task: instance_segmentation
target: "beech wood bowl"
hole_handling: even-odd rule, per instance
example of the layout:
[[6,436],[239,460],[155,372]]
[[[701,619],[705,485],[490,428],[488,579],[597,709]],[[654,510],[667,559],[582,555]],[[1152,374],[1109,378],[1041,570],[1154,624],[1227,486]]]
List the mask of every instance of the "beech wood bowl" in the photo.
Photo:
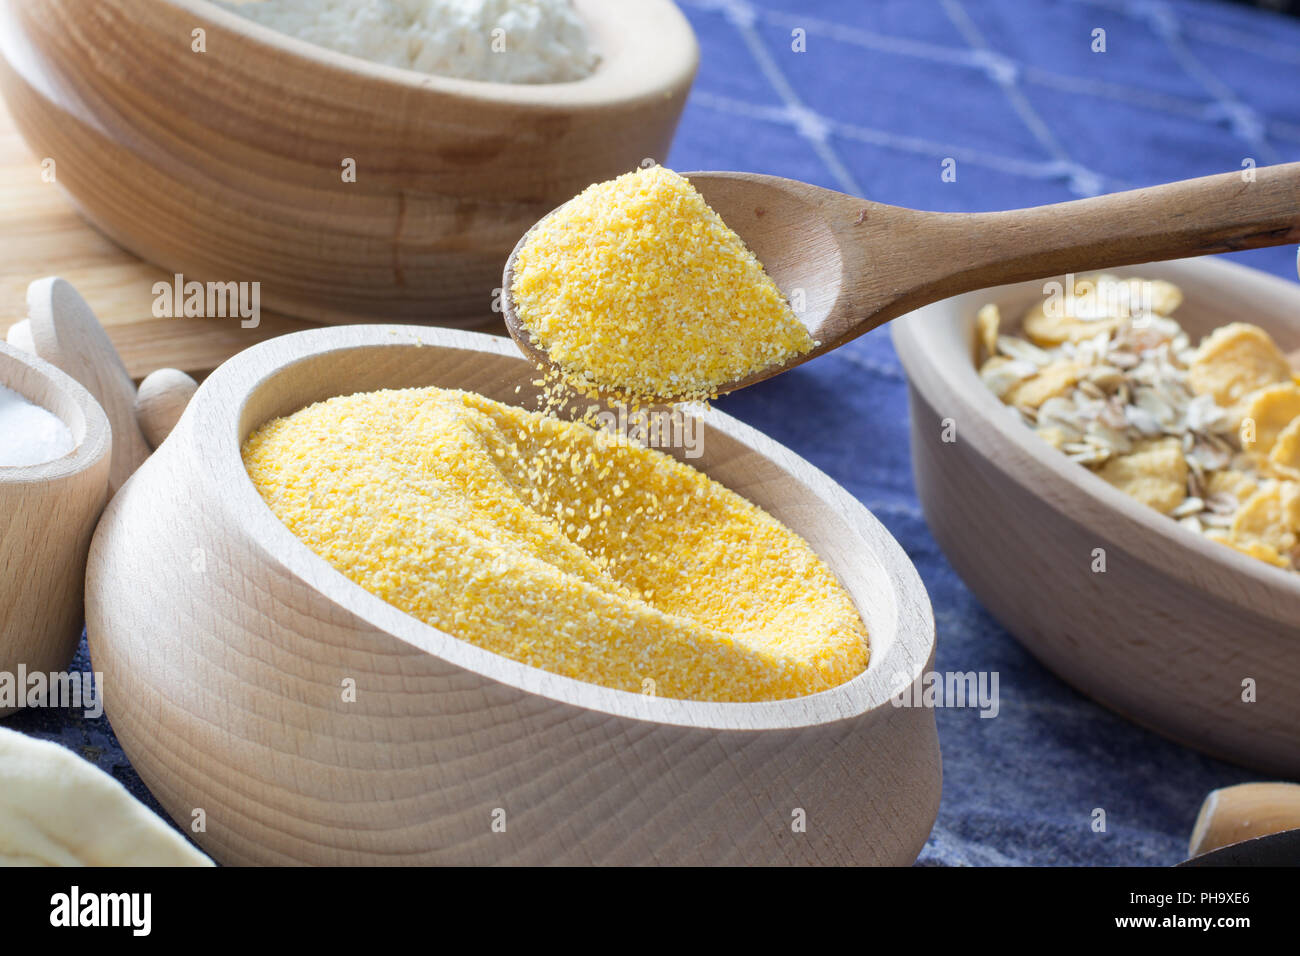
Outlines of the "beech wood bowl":
[[[894,322],[893,339],[909,380],[912,454],[917,491],[932,531],[948,559],[981,603],[1042,663],[1086,695],[1146,727],[1207,753],[1273,774],[1300,776],[1300,575],[1270,566],[1196,534],[1136,501],[1042,441],[987,389],[977,376],[975,317],[980,305],[996,301],[1008,326],[1044,294],[1041,280],[964,294],[926,307]],[[1106,270],[1116,275],[1168,280],[1183,289],[1184,301],[1174,315],[1195,342],[1218,325],[1241,320],[1263,326],[1286,353],[1300,346],[1300,285],[1217,259],[1189,259]],[[1105,549],[1105,572],[1094,574],[1095,549]],[[945,419],[955,424],[956,441],[943,441]],[[1248,682],[1254,682],[1255,700],[1246,701]]]
[[[82,626],[82,596],[88,546],[108,493],[111,439],[108,418],[90,393],[69,376],[42,359],[0,342],[0,383],[59,417],[70,429],[76,446],[65,456],[40,464],[0,467],[0,673],[12,674],[21,692],[27,686],[16,677],[21,666],[30,674],[65,670],[79,643]],[[18,708],[0,704],[0,717]],[[13,440],[7,434],[0,441]]]
[[824,693],[772,703],[716,703],[664,699],[608,689],[517,663],[425,625],[353,583],[298,540],[263,503],[241,463],[241,442],[257,425],[328,397],[368,390],[433,385],[462,388],[534,409],[536,370],[506,341],[473,332],[372,325],[313,330],[269,340],[230,359],[203,383],[170,436],[113,498],[93,542],[87,579],[87,628],[95,668],[103,672],[105,708],[132,764],[169,813],[186,828],[201,809],[207,827],[194,838],[224,863],[911,863],[924,845],[938,809],[941,773],[934,715],[930,709],[893,706],[892,696],[932,666],[933,618],[920,579],[898,544],[860,504],[813,467],[752,429],[716,411],[704,415],[703,456],[691,463],[786,522],[834,569],[861,611],[872,641],[870,666],[855,679]]
[[[543,215],[590,184],[631,170],[648,158],[664,161],[699,60],[693,31],[671,0],[574,0],[603,59],[592,75],[580,81],[538,85],[504,84],[432,76],[364,61],[289,37],[202,0],[0,0],[0,88],[20,132],[93,225],[142,258],[199,282],[259,281],[263,307],[309,319],[347,322],[374,318],[460,325],[499,322],[493,307],[502,264],[519,237]],[[343,182],[343,160],[356,160],[356,182]],[[193,51],[195,30],[204,30],[205,53]]]

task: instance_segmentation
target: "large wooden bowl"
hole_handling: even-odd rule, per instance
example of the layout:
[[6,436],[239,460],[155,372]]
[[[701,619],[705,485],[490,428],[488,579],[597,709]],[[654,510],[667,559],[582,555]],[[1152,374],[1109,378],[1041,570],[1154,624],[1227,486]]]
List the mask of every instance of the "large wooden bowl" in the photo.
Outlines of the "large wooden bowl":
[[[363,61],[290,38],[202,0],[0,0],[0,87],[22,135],[91,222],[130,251],[192,281],[260,281],[263,307],[306,318],[338,322],[377,318],[474,325],[499,319],[492,310],[503,263],[519,236],[546,213],[591,183],[631,170],[648,157],[663,162],[697,65],[698,48],[689,25],[670,0],[575,0],[603,57],[597,71],[582,81],[540,85],[497,84],[436,77]],[[356,160],[356,182],[343,182],[343,160]],[[205,53],[193,51],[195,30],[204,30]]]
[[229,863],[910,863],[922,848],[937,812],[941,780],[933,711],[894,706],[891,696],[930,668],[934,626],[923,586],[900,547],[863,507],[816,469],[751,429],[717,412],[706,415],[702,457],[691,463],[773,513],[812,544],[849,589],[871,634],[872,656],[867,672],[831,691],[776,703],[730,704],[667,700],[603,688],[513,662],[433,629],[365,591],[319,558],[274,517],[242,468],[240,444],[255,426],[327,397],[383,387],[454,386],[534,407],[536,370],[507,343],[483,334],[413,327],[359,326],[315,330],[274,339],[237,355],[205,381],[172,434],[111,501],[93,542],[87,579],[87,623],[93,665],[105,675],[105,708],[132,764],[169,813],[187,828],[201,809],[207,828],[194,836],[218,860]]
[[[1044,295],[1041,280],[971,293],[936,303],[894,322],[894,341],[909,378],[912,452],[917,491],[933,533],[949,560],[984,606],[1044,664],[1084,693],[1131,719],[1196,749],[1274,774],[1300,776],[1300,576],[1264,564],[1197,535],[1121,492],[1040,440],[980,382],[975,367],[975,314],[983,303],[998,302],[1007,321]],[[1107,270],[1117,274],[1169,280],[1182,288],[1186,298],[1175,315],[1194,340],[1219,325],[1238,320],[1256,323],[1271,333],[1285,352],[1300,346],[1300,286],[1223,261],[1196,259]],[[1105,573],[1092,571],[1098,548],[1105,551]],[[954,423],[956,441],[944,441],[944,420]],[[1245,701],[1250,681],[1254,682],[1255,700]]]
[[[61,418],[73,434],[74,450],[55,460],[26,466],[0,466],[0,672],[17,678],[22,667],[30,674],[64,671],[74,654],[81,635],[83,586],[89,542],[108,494],[111,439],[106,413],[85,388],[50,363],[0,341],[0,383]],[[0,702],[0,717],[19,708]],[[2,435],[0,442],[12,441],[14,436]]]

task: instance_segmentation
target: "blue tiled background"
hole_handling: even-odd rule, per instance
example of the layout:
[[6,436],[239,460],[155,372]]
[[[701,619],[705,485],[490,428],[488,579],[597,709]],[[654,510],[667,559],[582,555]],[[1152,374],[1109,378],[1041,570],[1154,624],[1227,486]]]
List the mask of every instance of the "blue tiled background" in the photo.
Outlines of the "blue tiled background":
[[[1242,7],[1189,0],[680,0],[702,41],[702,68],[668,164],[678,169],[744,169],[798,178],[892,204],[935,210],[976,211],[1032,205],[1240,168],[1246,157],[1264,163],[1300,160],[1300,22]],[[1211,760],[1133,726],[1084,699],[1040,667],[977,604],[938,551],[919,511],[910,476],[904,379],[884,329],[719,404],[811,460],[861,499],[891,530],[918,566],[935,607],[939,670],[1000,672],[1001,714],[988,721],[973,710],[938,711],[945,770],[943,805],[922,864],[1173,864],[1182,859],[1196,810],[1206,791],[1253,778],[1249,772]],[[86,755],[149,800],[104,722],[39,710],[17,716],[6,725],[55,739]],[[1237,254],[1244,263],[1295,280],[1294,247]],[[941,182],[940,162],[957,160],[957,182]],[[1091,832],[1091,812],[1106,809],[1107,833]],[[1106,30],[1106,53],[1089,49],[1096,28]],[[806,53],[790,49],[795,28],[806,30]]]

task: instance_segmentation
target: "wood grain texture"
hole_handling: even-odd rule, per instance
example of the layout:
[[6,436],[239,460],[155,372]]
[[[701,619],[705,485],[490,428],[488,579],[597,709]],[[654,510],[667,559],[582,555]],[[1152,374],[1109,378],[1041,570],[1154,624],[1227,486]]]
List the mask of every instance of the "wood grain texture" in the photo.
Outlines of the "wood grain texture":
[[35,343],[31,331],[31,325],[30,320],[24,319],[10,326],[6,334],[6,340],[8,344],[18,349],[36,355]]
[[1194,857],[1232,844],[1288,830],[1300,830],[1300,785],[1289,783],[1258,782],[1241,784],[1212,791],[1202,804],[1189,841],[1189,857]]
[[[1300,242],[1300,162],[1254,169],[1254,181],[1244,182],[1240,171],[1058,204],[989,213],[940,213],[919,211],[872,202],[794,180],[741,172],[693,172],[685,174],[712,208],[742,238],[787,297],[805,304],[796,312],[819,344],[811,351],[720,388],[725,392],[761,381],[822,354],[886,322],[928,304],[972,290],[1069,272]],[[508,329],[525,352],[544,362],[508,301],[504,312]],[[518,245],[506,265],[504,288],[509,289]]]
[[197,389],[197,383],[186,373],[170,368],[163,368],[150,373],[140,384],[135,397],[134,409],[140,428],[151,448],[157,448],[176,425],[189,401]]
[[[519,664],[436,631],[361,589],[314,554],[271,514],[244,471],[238,452],[244,436],[263,422],[329,396],[384,387],[464,387],[506,402],[532,403],[536,371],[505,341],[473,333],[411,327],[359,326],[318,330],[275,339],[242,353],[205,380],[172,434],[112,501],[93,541],[87,578],[87,620],[91,654],[105,676],[105,706],[132,764],[173,818],[187,827],[196,808],[206,812],[207,832],[195,835],[206,850],[225,863],[911,863],[922,847],[938,810],[940,767],[933,711],[893,706],[890,697],[933,663],[933,620],[920,579],[896,542],[862,506],[806,462],[740,423],[714,411],[704,417],[703,456],[692,463],[766,509],[804,536],[838,574],[864,616],[872,643],[871,665],[860,677],[828,692],[789,701],[728,704],[668,700],[606,689]],[[807,833],[791,831],[798,809],[807,813]],[[504,834],[490,827],[497,807],[507,815]],[[356,683],[356,702],[342,699],[347,679]]]
[[[1300,776],[1300,576],[1264,564],[1178,526],[1175,521],[1133,500],[1033,435],[979,380],[975,366],[975,312],[985,302],[997,302],[1010,321],[1043,296],[1043,282],[1027,282],[956,297],[920,310],[894,324],[894,341],[909,378],[912,453],[917,490],[931,529],[952,565],[986,608],[1040,661],[1081,691],[1121,714],[1186,745],[1270,773]],[[1285,352],[1300,346],[1300,286],[1226,262],[1202,259],[1110,270],[1119,275],[1169,280],[1186,294],[1176,316],[1193,340],[1224,323],[1245,319],[1268,330]],[[1243,702],[1243,680],[1256,681],[1257,701]],[[1091,571],[1096,548],[1105,549],[1106,572]],[[955,423],[956,442],[943,442],[943,421]]]
[[35,353],[66,373],[86,388],[104,410],[112,432],[112,449],[109,482],[110,494],[115,493],[152,451],[141,429],[136,414],[136,388],[96,316],[74,287],[62,278],[48,277],[33,282],[28,291],[29,330]]
[[145,263],[108,239],[79,216],[58,184],[43,181],[40,160],[19,137],[6,108],[0,103],[0,328],[10,343],[34,353],[29,337],[13,331],[27,315],[26,294],[30,282],[56,272],[74,284],[93,306],[131,377],[137,380],[158,367],[177,366],[197,375],[205,374],[238,351],[274,335],[316,327],[318,323],[289,318],[263,309],[259,327],[244,329],[238,321],[224,318],[155,318],[152,313],[154,283],[173,279],[169,271]]
[[[21,132],[38,155],[56,160],[59,180],[87,219],[124,247],[171,272],[199,281],[259,281],[265,307],[301,318],[339,322],[381,318],[470,325],[499,322],[492,308],[502,263],[517,239],[542,214],[588,185],[634,168],[646,157],[664,159],[695,72],[699,52],[690,27],[670,0],[576,0],[604,59],[590,78],[564,84],[508,85],[435,77],[362,61],[281,35],[201,0],[3,0],[0,4],[0,88]],[[205,53],[191,49],[195,29],[205,30]],[[343,181],[343,162],[355,160],[356,182]]]
[[[102,410],[85,389],[47,361],[0,343],[0,383],[58,416],[70,429],[77,445],[71,453],[48,463],[0,468],[0,671],[16,675],[21,665],[30,673],[66,670],[79,642],[82,623],[82,596],[87,554],[91,537],[107,496],[111,446],[110,427]],[[15,709],[0,707],[0,717]]]

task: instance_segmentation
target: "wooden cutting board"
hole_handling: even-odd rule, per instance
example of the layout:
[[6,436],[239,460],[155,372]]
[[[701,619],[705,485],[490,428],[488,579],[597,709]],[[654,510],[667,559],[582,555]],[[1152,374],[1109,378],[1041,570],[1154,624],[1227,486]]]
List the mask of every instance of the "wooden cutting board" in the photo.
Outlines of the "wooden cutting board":
[[7,110],[0,101],[0,339],[12,324],[27,316],[26,288],[34,279],[58,274],[76,286],[105,326],[130,375],[137,380],[160,367],[176,367],[200,378],[237,352],[263,340],[287,332],[316,327],[316,323],[263,311],[257,329],[244,329],[237,318],[157,318],[152,314],[154,282],[172,280],[168,272],[142,261],[105,237],[79,217],[66,193],[42,179],[40,162],[15,130]]

